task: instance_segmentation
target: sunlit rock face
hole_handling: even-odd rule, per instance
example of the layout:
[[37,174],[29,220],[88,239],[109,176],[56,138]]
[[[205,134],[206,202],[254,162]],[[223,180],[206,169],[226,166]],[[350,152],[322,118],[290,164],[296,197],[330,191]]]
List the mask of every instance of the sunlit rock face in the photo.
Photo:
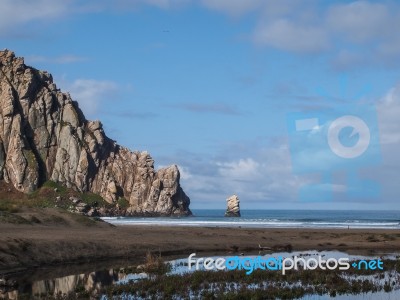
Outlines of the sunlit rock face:
[[88,191],[101,195],[107,202],[116,204],[117,200],[122,197],[129,201],[130,207],[125,213],[143,215],[190,215],[190,200],[180,186],[180,175],[178,167],[174,165],[155,171],[153,158],[146,152],[131,151],[106,136],[100,121],[88,121],[80,110],[77,102],[73,101],[68,93],[61,92],[53,81],[51,74],[25,65],[23,58],[16,57],[12,51],[0,51],[0,178],[13,184],[17,190],[27,193],[32,192],[48,179],[79,191]]
[[239,217],[241,216],[240,212],[240,208],[239,203],[240,203],[239,199],[237,195],[233,195],[226,199],[227,203],[227,209],[225,213],[225,216],[228,217]]

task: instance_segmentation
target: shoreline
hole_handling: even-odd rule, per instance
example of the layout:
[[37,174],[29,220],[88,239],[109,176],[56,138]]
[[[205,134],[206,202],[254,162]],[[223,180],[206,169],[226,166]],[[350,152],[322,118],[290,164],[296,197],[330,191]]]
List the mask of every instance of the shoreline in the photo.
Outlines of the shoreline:
[[138,217],[115,217],[117,216],[101,217],[104,221],[109,222],[115,225],[148,225],[202,227],[249,228],[250,229],[256,228],[293,229],[303,228],[308,229],[351,229],[400,229],[400,212],[388,211],[384,211],[378,216],[370,211],[348,211],[344,212],[334,211],[320,211],[320,213],[312,212],[308,211],[304,212],[299,212],[295,210],[277,210],[273,211],[255,210],[242,210],[242,216],[239,218],[230,218],[224,217],[224,211],[220,210],[193,210],[193,215],[187,218],[171,217],[156,217],[152,218]]
[[137,222],[127,223],[129,222],[123,223],[109,222],[109,220],[105,218],[101,218],[103,221],[115,226],[122,227],[136,226],[139,227],[143,226],[144,227],[148,226],[161,227],[173,227],[196,228],[215,228],[238,229],[275,229],[280,230],[278,229],[311,230],[376,230],[389,231],[394,230],[400,231],[400,225],[397,227],[387,227],[347,226],[286,226],[282,226],[250,225],[237,223],[237,225],[224,225],[217,224],[202,225],[186,223],[185,224],[173,223],[160,224],[148,222],[144,223]]
[[250,254],[259,251],[259,245],[267,247],[276,252],[282,250],[304,251],[308,250],[325,251],[333,250],[346,252],[350,254],[367,254],[400,253],[400,229],[357,229],[283,228],[245,228],[168,226],[146,225],[113,226],[105,222],[95,222],[95,225],[28,225],[0,223],[0,275],[7,273],[46,266],[56,266],[104,262],[120,259],[129,261],[136,260],[143,260],[146,252],[159,253],[163,256],[187,256],[194,252],[199,253],[231,254],[238,253]]

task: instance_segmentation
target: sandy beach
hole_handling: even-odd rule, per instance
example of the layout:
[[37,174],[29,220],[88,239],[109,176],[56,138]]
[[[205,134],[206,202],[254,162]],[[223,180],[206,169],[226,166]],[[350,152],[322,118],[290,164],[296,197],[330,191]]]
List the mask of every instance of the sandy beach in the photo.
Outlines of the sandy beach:
[[42,266],[48,266],[89,262],[107,261],[115,259],[142,259],[147,251],[160,253],[164,256],[178,256],[185,257],[194,252],[201,253],[218,253],[222,254],[237,253],[253,253],[259,251],[259,245],[270,248],[274,251],[287,250],[338,250],[355,254],[368,254],[397,253],[400,248],[400,230],[342,229],[267,229],[202,227],[128,226],[114,226],[104,222],[94,221],[89,222],[58,210],[48,210],[43,216],[37,210],[36,217],[42,221],[37,224],[14,224],[4,222],[0,223],[0,274]]

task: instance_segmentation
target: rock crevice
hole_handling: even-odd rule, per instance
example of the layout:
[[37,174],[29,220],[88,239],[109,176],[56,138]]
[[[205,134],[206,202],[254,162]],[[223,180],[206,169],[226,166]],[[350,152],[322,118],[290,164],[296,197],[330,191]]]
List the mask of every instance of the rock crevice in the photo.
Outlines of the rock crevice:
[[105,135],[101,122],[86,120],[77,102],[73,101],[68,93],[61,92],[56,86],[50,74],[25,65],[23,59],[15,56],[13,52],[6,50],[0,52],[0,178],[13,184],[16,189],[25,193],[35,191],[45,180],[51,180],[82,192],[88,191],[101,195],[108,203],[116,203],[119,198],[124,198],[131,204],[127,211],[131,214],[170,215],[191,215],[189,207],[190,201],[180,186],[180,175],[178,167],[174,165],[155,171],[153,158],[146,152],[132,151],[119,145]]

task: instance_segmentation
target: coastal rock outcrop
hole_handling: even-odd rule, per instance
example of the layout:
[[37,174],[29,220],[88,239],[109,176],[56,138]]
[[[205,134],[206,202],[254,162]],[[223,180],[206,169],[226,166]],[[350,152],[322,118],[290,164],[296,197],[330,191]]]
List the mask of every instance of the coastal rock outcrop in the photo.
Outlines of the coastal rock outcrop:
[[240,208],[239,203],[240,203],[239,199],[237,195],[232,195],[226,199],[227,203],[227,209],[225,213],[225,216],[228,217],[239,217],[241,216],[240,212]]
[[33,192],[46,181],[50,180],[82,192],[88,191],[98,194],[111,204],[116,204],[119,198],[124,198],[130,203],[126,214],[151,215],[190,215],[190,200],[180,186],[180,175],[178,167],[174,165],[155,171],[153,158],[146,152],[131,151],[106,136],[101,121],[88,121],[80,110],[77,102],[73,101],[68,93],[61,92],[53,81],[52,75],[45,71],[40,71],[25,65],[23,58],[16,57],[12,51],[0,51],[0,179],[13,184],[16,189],[25,193]]

